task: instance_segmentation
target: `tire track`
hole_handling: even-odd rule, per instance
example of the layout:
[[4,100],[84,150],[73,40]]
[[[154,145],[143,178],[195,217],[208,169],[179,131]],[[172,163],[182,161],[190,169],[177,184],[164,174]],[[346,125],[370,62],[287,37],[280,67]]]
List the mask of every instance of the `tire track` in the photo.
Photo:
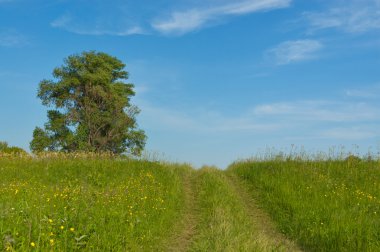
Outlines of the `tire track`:
[[247,188],[243,181],[240,181],[239,178],[231,174],[226,175],[226,176],[232,189],[234,190],[236,197],[240,199],[244,206],[249,217],[254,225],[255,233],[258,235],[255,237],[262,246],[263,251],[303,251],[292,241],[291,241],[278,231],[270,218],[268,214],[258,207],[256,202],[246,189]]
[[195,190],[195,171],[188,171],[184,176],[183,181],[185,200],[184,213],[181,220],[174,228],[174,230],[179,230],[171,238],[168,245],[166,247],[165,251],[173,251],[177,252],[188,251],[189,248],[196,231],[196,228],[198,221]]

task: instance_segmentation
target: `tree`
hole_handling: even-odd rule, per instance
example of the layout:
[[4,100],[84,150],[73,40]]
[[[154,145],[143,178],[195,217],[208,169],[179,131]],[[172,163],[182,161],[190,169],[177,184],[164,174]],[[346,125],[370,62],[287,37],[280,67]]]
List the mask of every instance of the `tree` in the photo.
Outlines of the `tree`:
[[128,79],[128,72],[124,70],[125,66],[120,60],[105,53],[92,51],[66,57],[63,66],[53,69],[54,80],[42,80],[39,85],[38,96],[42,101],[43,105],[56,108],[48,111],[48,121],[43,128],[36,127],[33,133],[33,139],[30,144],[32,152],[51,151],[71,152],[76,151],[109,152],[116,154],[127,152],[136,155],[140,154],[145,145],[146,137],[144,131],[138,129],[136,115],[141,111],[135,106],[131,105],[130,100],[135,94],[134,85],[122,82]]

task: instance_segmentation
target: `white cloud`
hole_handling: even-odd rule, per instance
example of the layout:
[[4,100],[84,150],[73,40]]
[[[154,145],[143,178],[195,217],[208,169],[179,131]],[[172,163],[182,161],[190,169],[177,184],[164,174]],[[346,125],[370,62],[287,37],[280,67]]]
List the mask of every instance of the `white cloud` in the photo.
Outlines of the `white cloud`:
[[288,7],[292,0],[245,0],[243,1],[230,1],[221,5],[218,5],[210,7],[198,7],[192,8],[182,11],[174,11],[167,18],[155,20],[152,24],[152,27],[156,30],[164,34],[174,34],[181,35],[201,28],[223,17],[241,15],[255,12]]
[[277,46],[271,49],[266,52],[266,57],[274,61],[278,65],[284,65],[297,62],[305,61],[317,58],[317,52],[323,48],[323,44],[316,40],[297,40],[295,41],[288,41],[284,42]]
[[380,85],[373,85],[375,86],[366,87],[358,89],[349,89],[345,90],[345,92],[346,96],[350,97],[361,98],[379,98],[380,96]]
[[355,140],[372,139],[380,136],[380,134],[379,130],[372,127],[364,126],[356,126],[354,127],[344,127],[334,128],[323,131],[320,133],[320,137],[323,138],[345,140]]
[[65,14],[67,15],[62,15],[62,16],[56,19],[50,24],[52,27],[63,28],[67,26],[72,22],[72,18],[71,15],[69,15]]
[[[171,35],[180,35],[218,23],[223,22],[225,18],[247,14],[260,11],[266,11],[274,9],[285,8],[291,4],[292,0],[214,0],[192,1],[156,1],[142,0],[138,2],[118,0],[114,0],[111,5],[101,1],[96,1],[90,4],[76,3],[67,5],[66,14],[59,17],[50,23],[52,27],[63,29],[75,33],[85,35],[108,35],[125,36],[133,34],[142,34],[159,33]],[[145,7],[149,4],[149,8]]]
[[21,34],[13,30],[7,30],[1,31],[0,29],[0,47],[19,47],[24,46],[28,44],[27,40],[24,35]]
[[289,102],[258,105],[253,110],[253,114],[263,117],[272,117],[285,118],[294,122],[307,122],[305,121],[314,122],[351,122],[376,121],[380,120],[380,109],[376,106],[362,102],[348,102],[326,101],[319,101],[309,101]]
[[322,139],[329,138],[355,140],[367,138],[374,136],[380,136],[380,131],[370,127],[365,127],[361,125],[376,125],[380,120],[380,109],[376,106],[372,104],[352,102],[322,101],[315,100],[266,104],[258,105],[249,110],[230,116],[225,115],[217,111],[202,109],[195,111],[187,111],[155,106],[141,100],[137,104],[142,110],[140,118],[144,125],[148,125],[148,129],[152,130],[175,131],[181,131],[195,133],[205,132],[211,134],[230,133],[270,134],[274,133],[292,137],[296,136],[300,137],[311,134],[311,138]]
[[353,33],[360,33],[380,29],[380,0],[349,0],[347,1],[339,1],[338,5],[336,4],[327,10],[322,12],[308,12],[304,13],[305,18],[309,21],[313,29],[322,29],[333,28],[340,29],[346,32]]
[[219,132],[272,132],[287,127],[284,124],[276,122],[277,123],[269,122],[261,122],[256,118],[250,114],[243,114],[232,117],[228,117],[221,114],[219,112],[207,110],[201,110],[191,113],[176,110],[163,107],[154,106],[139,99],[138,105],[142,110],[140,117],[145,125],[155,125],[152,129],[156,130],[163,129],[173,131],[206,132],[214,133]]
[[94,27],[89,27],[85,25],[80,25],[78,21],[77,21],[70,15],[67,14],[60,17],[53,21],[50,25],[55,28],[60,28],[73,33],[83,35],[92,35],[99,36],[104,35],[121,36],[125,36],[137,34],[145,34],[145,31],[141,27],[137,26],[129,26],[125,28],[121,29],[109,29],[101,25],[97,25]]

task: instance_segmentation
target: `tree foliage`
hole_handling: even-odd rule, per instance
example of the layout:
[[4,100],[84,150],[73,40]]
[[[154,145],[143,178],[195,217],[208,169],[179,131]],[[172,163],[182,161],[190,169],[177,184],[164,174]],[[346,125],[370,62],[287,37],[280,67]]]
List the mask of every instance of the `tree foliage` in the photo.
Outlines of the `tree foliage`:
[[30,147],[33,152],[50,151],[60,151],[69,152],[78,151],[111,152],[117,154],[127,152],[138,155],[144,148],[146,137],[144,131],[138,129],[136,119],[139,109],[130,103],[131,97],[135,95],[132,84],[122,82],[128,79],[128,72],[124,70],[125,66],[120,60],[105,53],[91,51],[67,57],[64,61],[63,66],[53,69],[54,80],[42,80],[39,85],[38,96],[42,101],[43,105],[55,108],[47,112],[48,120],[43,129],[38,127],[34,131]]

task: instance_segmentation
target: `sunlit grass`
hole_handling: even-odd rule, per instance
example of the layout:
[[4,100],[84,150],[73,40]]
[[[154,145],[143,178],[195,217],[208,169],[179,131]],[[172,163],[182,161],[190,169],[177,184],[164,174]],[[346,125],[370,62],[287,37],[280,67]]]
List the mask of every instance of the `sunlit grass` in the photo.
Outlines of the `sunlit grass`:
[[299,248],[276,231],[282,232],[307,251],[380,251],[380,162],[376,160],[362,160],[352,156],[346,160],[332,159],[323,160],[275,156],[269,160],[236,162],[226,172],[210,166],[196,171],[188,166],[154,162],[87,153],[75,153],[67,155],[52,153],[45,153],[33,157],[26,155],[4,155],[0,157],[0,250],[11,251],[71,251],[75,250],[120,251],[252,251],[293,251]]
[[282,232],[295,240],[307,250],[316,251],[380,251],[380,165],[379,161],[363,160],[352,157],[344,161],[335,160],[319,161],[296,160],[292,159],[285,160],[281,159],[266,161],[253,161],[239,162],[232,165],[229,170],[236,174],[250,185],[252,194],[269,213]]
[[171,226],[177,221],[180,216],[183,199],[181,179],[174,166],[168,167],[147,161],[115,160],[104,158],[88,158],[82,157],[70,158],[56,157],[43,157],[38,159],[14,157],[3,158],[0,161],[0,246],[8,251],[17,250],[49,250],[66,251],[78,249],[94,249],[103,251],[148,250],[157,250],[162,242],[171,232]]
[[195,236],[190,251],[272,251],[267,242],[257,236],[256,229],[246,211],[242,202],[236,194],[236,193],[230,185],[228,179],[223,172],[214,168],[203,168],[198,172],[196,189],[198,197],[199,217],[199,223],[197,227]]

